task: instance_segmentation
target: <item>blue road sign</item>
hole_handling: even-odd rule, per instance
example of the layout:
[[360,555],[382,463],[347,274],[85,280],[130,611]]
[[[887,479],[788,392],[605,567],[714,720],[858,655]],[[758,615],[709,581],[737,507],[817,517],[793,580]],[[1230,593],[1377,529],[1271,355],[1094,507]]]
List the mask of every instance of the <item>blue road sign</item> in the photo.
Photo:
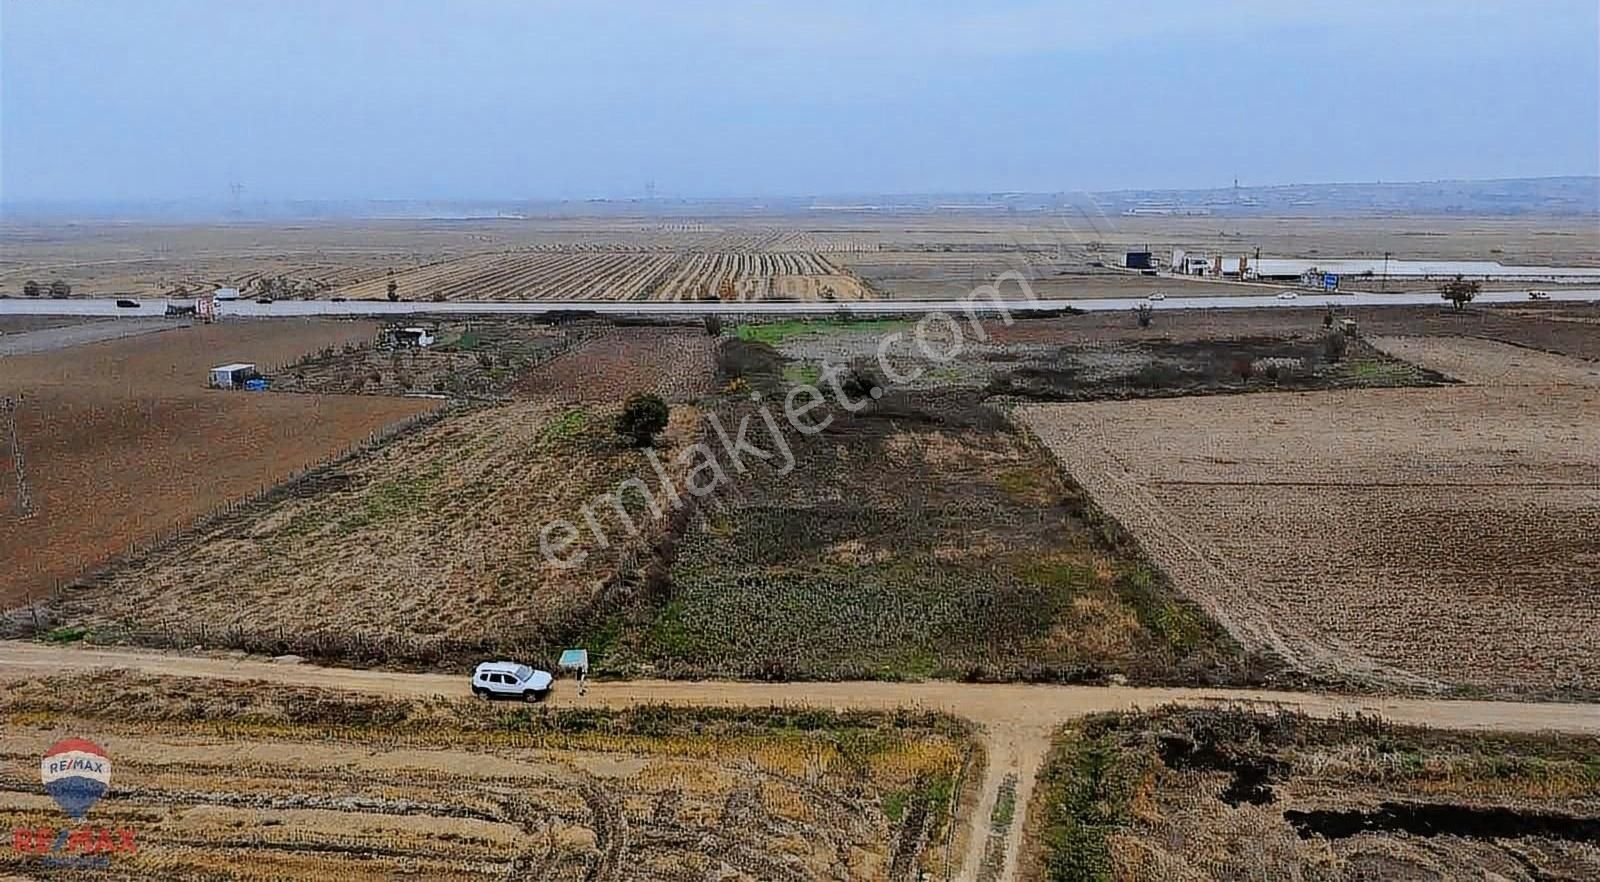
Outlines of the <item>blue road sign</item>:
[[1339,280],[1339,275],[1331,273],[1325,273],[1323,279],[1325,290],[1332,291],[1337,289]]

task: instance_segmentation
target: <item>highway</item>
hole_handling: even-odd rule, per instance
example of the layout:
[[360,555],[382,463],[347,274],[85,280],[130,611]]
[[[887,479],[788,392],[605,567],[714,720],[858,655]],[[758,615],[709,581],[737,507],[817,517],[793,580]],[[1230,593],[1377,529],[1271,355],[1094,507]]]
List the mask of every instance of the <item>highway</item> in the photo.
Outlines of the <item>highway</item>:
[[[862,316],[911,315],[965,310],[965,300],[878,300],[839,302],[761,301],[621,301],[599,300],[567,301],[378,301],[284,300],[263,304],[251,300],[217,301],[218,316],[260,318],[324,316],[487,315],[532,315],[562,311],[580,311],[616,317],[725,315],[730,316]],[[1326,304],[1345,306],[1437,305],[1444,303],[1436,292],[1332,294],[1302,293],[1294,300],[1280,300],[1272,295],[1170,297],[1156,302],[1141,298],[1024,299],[995,302],[980,298],[972,302],[976,311],[991,312],[999,308],[1013,313],[1046,312],[1071,308],[1086,311],[1127,311],[1146,303],[1159,310],[1321,307]],[[92,317],[144,317],[165,315],[168,300],[159,298],[136,300],[138,307],[119,307],[114,299],[0,298],[0,315],[68,315]],[[1551,290],[1549,302],[1600,302],[1600,288]],[[1480,292],[1474,304],[1532,303],[1522,291]],[[172,300],[173,305],[192,306],[193,300]]]

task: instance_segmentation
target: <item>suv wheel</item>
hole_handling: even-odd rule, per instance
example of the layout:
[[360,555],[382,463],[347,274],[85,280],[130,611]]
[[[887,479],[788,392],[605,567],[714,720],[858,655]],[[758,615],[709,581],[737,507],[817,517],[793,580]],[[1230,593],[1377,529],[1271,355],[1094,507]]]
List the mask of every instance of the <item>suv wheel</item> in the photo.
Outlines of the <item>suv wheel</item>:
[[491,697],[489,690],[478,687],[473,687],[473,692],[476,697],[485,700],[489,700]]
[[528,703],[534,703],[540,701],[542,696],[539,692],[532,690],[523,691],[523,700]]

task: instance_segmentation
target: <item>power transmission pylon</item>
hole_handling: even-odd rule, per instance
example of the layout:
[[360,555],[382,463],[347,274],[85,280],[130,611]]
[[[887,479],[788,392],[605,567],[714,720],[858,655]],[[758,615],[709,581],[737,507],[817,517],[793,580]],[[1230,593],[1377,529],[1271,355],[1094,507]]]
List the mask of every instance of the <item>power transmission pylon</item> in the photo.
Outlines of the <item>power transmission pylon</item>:
[[18,439],[15,415],[16,410],[20,403],[20,398],[0,397],[0,411],[3,411],[7,422],[7,436],[11,450],[11,456],[15,472],[16,498],[14,505],[19,518],[28,518],[34,513],[27,487],[23,455]]

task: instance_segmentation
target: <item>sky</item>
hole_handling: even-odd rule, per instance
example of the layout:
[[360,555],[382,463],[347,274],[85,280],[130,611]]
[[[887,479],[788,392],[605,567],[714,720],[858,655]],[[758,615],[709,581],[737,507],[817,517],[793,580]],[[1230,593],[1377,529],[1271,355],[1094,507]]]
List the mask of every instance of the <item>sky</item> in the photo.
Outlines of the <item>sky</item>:
[[1600,5],[1592,0],[1236,0],[1087,0],[1068,2],[894,0],[701,2],[697,0],[224,0],[0,0],[0,201],[226,200],[235,181],[251,199],[558,199],[644,196],[707,197],[1176,188],[1337,181],[1391,181],[1600,174]]

